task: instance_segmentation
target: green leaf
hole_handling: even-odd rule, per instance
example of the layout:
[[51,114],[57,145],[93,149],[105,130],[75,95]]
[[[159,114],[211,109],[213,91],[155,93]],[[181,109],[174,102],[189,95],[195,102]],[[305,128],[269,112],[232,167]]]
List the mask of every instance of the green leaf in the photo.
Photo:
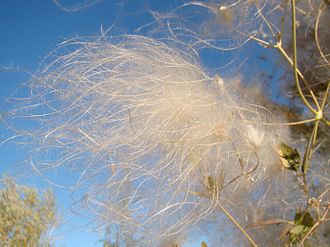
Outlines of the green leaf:
[[297,211],[295,215],[295,224],[297,225],[301,225],[305,226],[309,228],[313,226],[315,223],[314,219],[308,211],[303,212]]
[[207,183],[208,181],[208,188],[212,190],[216,188],[216,182],[213,176],[208,176],[207,180],[208,179]]
[[281,143],[279,153],[281,158],[282,164],[284,167],[290,170],[297,171],[301,165],[301,160],[299,152],[298,153],[297,149],[291,147],[284,143]]
[[302,223],[303,212],[302,214],[300,211],[301,210],[297,210],[295,214],[295,218],[294,221],[296,225],[298,225]]
[[201,247],[208,247],[208,245],[203,241],[202,240]]
[[298,226],[294,226],[290,231],[290,233],[295,235],[299,235],[303,233],[306,227],[303,225],[296,225]]
[[314,219],[313,218],[309,212],[306,212],[303,217],[302,222],[303,225],[307,227],[312,227],[315,223]]

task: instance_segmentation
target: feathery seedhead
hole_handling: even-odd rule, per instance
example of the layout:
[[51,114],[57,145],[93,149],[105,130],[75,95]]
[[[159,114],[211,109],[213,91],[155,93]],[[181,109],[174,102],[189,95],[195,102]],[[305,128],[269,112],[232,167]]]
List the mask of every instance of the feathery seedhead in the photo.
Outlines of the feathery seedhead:
[[248,134],[249,142],[254,146],[257,148],[261,146],[265,141],[265,136],[266,136],[263,130],[257,127],[249,126],[248,127]]
[[50,63],[31,85],[31,100],[14,110],[14,115],[25,117],[34,123],[21,130],[22,135],[28,135],[36,149],[30,153],[35,168],[41,173],[47,168],[66,172],[71,171],[76,180],[76,187],[85,186],[89,206],[105,223],[116,222],[126,231],[158,239],[178,234],[216,211],[216,198],[231,200],[238,194],[252,190],[255,184],[266,179],[269,170],[274,170],[276,153],[272,149],[287,132],[285,128],[263,126],[271,117],[258,106],[244,102],[241,92],[228,80],[208,76],[198,63],[198,58],[189,54],[189,48],[184,52],[160,42],[153,39],[137,36],[122,36],[109,41],[102,40],[72,43],[79,48]]

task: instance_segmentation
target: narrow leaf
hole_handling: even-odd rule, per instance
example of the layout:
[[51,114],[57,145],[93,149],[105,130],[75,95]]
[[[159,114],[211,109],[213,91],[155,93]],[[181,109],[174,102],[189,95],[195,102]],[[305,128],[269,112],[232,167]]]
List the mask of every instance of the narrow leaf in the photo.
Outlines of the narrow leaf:
[[272,218],[274,219],[265,220],[261,220],[251,224],[247,225],[246,228],[253,227],[259,227],[267,225],[281,224],[286,223],[290,223],[287,220],[279,218]]
[[309,167],[312,156],[314,143],[313,143],[316,137],[317,133],[318,126],[318,122],[317,121],[314,127],[308,143],[306,150],[304,154],[302,166],[302,171],[305,175],[306,174]]

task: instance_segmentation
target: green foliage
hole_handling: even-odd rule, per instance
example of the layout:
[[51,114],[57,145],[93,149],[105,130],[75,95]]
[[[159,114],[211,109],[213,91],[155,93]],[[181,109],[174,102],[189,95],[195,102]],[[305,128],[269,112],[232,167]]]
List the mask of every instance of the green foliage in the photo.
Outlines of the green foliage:
[[309,212],[308,211],[302,212],[301,212],[298,210],[295,215],[295,224],[300,225],[302,225],[308,227],[312,227],[315,223],[313,218]]
[[49,243],[43,240],[43,235],[49,228],[55,219],[55,203],[53,195],[51,191],[44,192],[44,200],[41,200],[36,189],[25,186],[17,185],[10,177],[6,177],[1,181],[0,198],[0,246],[6,247],[27,246],[49,246]]
[[298,209],[295,215],[294,224],[292,228],[291,228],[289,232],[290,236],[290,240],[292,244],[294,244],[299,243],[299,242],[313,226],[314,226],[315,222],[311,214],[307,211],[302,212],[299,210]]
[[208,245],[203,241],[202,240],[201,247],[208,247]]
[[211,176],[209,176],[207,177],[208,181],[208,188],[212,190],[216,189],[217,184],[215,178]]
[[281,143],[280,146],[280,155],[282,159],[282,165],[286,168],[290,170],[297,171],[301,165],[301,160],[299,152],[295,149],[291,147],[284,143]]

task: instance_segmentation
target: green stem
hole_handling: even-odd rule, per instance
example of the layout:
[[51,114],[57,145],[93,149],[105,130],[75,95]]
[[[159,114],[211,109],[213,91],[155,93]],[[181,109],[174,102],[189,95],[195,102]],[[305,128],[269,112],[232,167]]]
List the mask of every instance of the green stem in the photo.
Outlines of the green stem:
[[313,154],[313,150],[316,142],[318,130],[320,120],[317,120],[314,127],[308,144],[305,153],[302,168],[304,175],[307,173],[310,163]]
[[[325,106],[327,100],[328,94],[330,90],[330,82],[328,82],[327,88],[325,92],[323,100],[321,104],[321,110],[323,113],[323,110]],[[330,126],[330,121],[327,119],[322,115],[321,118],[322,116],[321,120],[327,125]]]
[[292,18],[292,36],[293,56],[293,63],[294,77],[297,89],[300,96],[305,105],[315,114],[318,114],[318,110],[317,112],[310,104],[305,97],[302,91],[299,81],[297,65],[297,56],[296,37],[296,17],[295,0],[291,0]]
[[229,219],[241,232],[249,241],[253,247],[257,247],[258,246],[254,240],[251,237],[241,226],[232,216],[224,207],[219,201],[217,201],[217,205],[221,210]]

